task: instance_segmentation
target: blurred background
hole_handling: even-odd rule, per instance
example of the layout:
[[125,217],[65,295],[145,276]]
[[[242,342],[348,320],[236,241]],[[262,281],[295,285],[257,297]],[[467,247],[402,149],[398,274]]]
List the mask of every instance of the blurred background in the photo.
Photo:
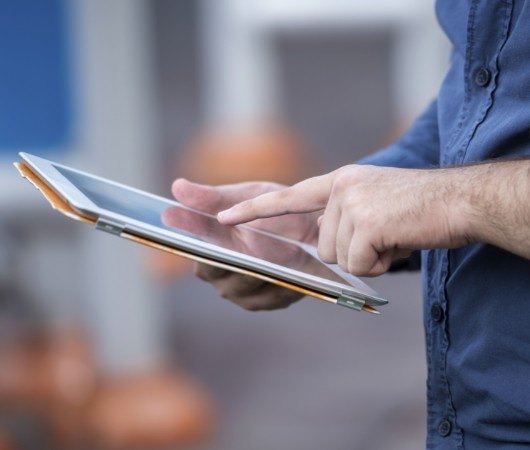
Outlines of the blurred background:
[[193,277],[188,263],[173,256],[152,252],[69,220],[56,213],[11,165],[23,150],[169,197],[171,181],[180,176],[214,184],[263,178],[288,183],[350,163],[395,139],[435,94],[446,67],[449,48],[436,24],[433,3],[417,0],[111,0],[0,0],[0,449],[194,449],[209,450],[423,449],[425,412],[425,371],[419,274],[386,275],[368,282],[391,301],[377,318],[306,299],[281,312],[248,313],[217,297],[212,288]]

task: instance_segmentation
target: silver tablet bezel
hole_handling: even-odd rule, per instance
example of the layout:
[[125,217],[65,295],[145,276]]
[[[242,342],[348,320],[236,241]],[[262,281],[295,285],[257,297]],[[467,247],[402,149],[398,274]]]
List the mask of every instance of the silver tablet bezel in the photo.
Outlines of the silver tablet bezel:
[[[67,201],[69,205],[80,213],[98,219],[107,219],[122,224],[125,231],[155,240],[162,243],[219,261],[258,271],[268,275],[325,293],[337,296],[350,296],[364,301],[370,306],[379,306],[389,303],[386,299],[382,298],[372,289],[359,279],[350,275],[352,282],[357,283],[362,290],[357,290],[353,287],[275,264],[180,234],[159,228],[100,207],[95,204],[89,199],[73,184],[58,171],[56,167],[63,168],[100,181],[136,192],[149,197],[167,202],[174,205],[185,207],[177,201],[158,196],[132,187],[85,172],[33,155],[21,152],[20,156],[53,190]],[[298,246],[317,258],[316,249],[312,246],[258,230],[260,232]],[[327,264],[328,268],[344,278],[344,273],[336,266]]]

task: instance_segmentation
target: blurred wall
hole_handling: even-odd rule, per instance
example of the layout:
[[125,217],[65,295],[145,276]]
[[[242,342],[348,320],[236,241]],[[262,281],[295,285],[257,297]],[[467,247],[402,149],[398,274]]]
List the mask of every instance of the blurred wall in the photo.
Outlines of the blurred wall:
[[[100,368],[111,374],[133,373],[169,360],[191,372],[212,389],[221,409],[219,431],[204,449],[321,449],[422,449],[425,417],[424,394],[425,373],[419,280],[418,274],[389,275],[368,282],[392,301],[381,317],[372,318],[306,299],[284,312],[249,314],[218,298],[212,289],[180,270],[168,284],[158,283],[146,268],[143,250],[59,217],[14,174],[10,158],[1,162],[0,217],[0,255],[2,323],[36,323],[57,329],[80,323],[90,332]],[[61,161],[168,196],[171,180],[187,172],[179,162],[184,154],[193,156],[193,141],[212,125],[212,103],[222,106],[239,87],[230,76],[216,83],[216,63],[224,74],[230,73],[223,58],[211,62],[211,40],[227,38],[204,0],[74,0],[67,3],[72,65],[71,78],[74,124],[71,139],[62,145]],[[320,2],[312,0],[303,15],[293,2],[217,2],[215,8],[255,5],[237,24],[243,26],[271,70],[265,89],[273,98],[268,106],[255,105],[254,113],[262,107],[297,137],[314,174],[351,162],[384,144],[403,129],[435,93],[447,59],[447,46],[435,29],[432,3],[411,0],[404,2]],[[253,100],[251,69],[245,78],[246,102]],[[236,67],[245,70],[245,51],[240,51]],[[351,11],[340,18],[320,11]],[[226,91],[213,95],[211,91],[227,85]]]

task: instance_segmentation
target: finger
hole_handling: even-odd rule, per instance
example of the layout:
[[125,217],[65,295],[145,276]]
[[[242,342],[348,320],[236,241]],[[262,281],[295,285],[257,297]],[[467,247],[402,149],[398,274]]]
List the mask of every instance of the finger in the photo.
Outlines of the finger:
[[194,274],[199,278],[206,282],[210,282],[221,279],[233,274],[233,272],[203,263],[194,263]]
[[215,213],[215,209],[220,201],[220,194],[216,189],[210,186],[194,183],[182,178],[181,178],[174,181],[171,188],[173,196],[181,203],[192,208],[211,213]]
[[288,289],[280,287],[270,283],[267,283],[258,289],[251,295],[234,299],[230,299],[233,303],[249,311],[266,311],[286,308],[304,296]]
[[234,301],[238,299],[253,295],[263,286],[267,283],[262,280],[250,276],[234,273],[230,273],[230,275],[216,280],[212,280],[211,283],[219,295],[224,298]]
[[350,245],[348,259],[348,272],[357,276],[376,276],[386,272],[389,268],[392,262],[393,251],[390,250],[379,253],[372,244],[368,236],[358,232],[354,234]]
[[234,225],[251,221],[260,218],[265,218],[294,213],[312,212],[324,208],[328,200],[332,183],[332,177],[330,173],[322,176],[311,178],[303,181],[290,187],[277,191],[264,194],[238,204],[227,210],[221,211],[218,215],[218,220],[222,223],[228,225]]
[[336,234],[336,248],[337,262],[341,269],[348,272],[348,257],[350,245],[353,236],[354,228],[352,222],[348,218],[346,214],[342,214],[340,218],[340,222]]
[[340,221],[340,211],[334,202],[330,202],[326,207],[321,224],[319,228],[318,245],[318,254],[321,260],[327,263],[337,263],[337,243],[336,239],[338,226]]
[[244,183],[230,184],[219,186],[211,186],[191,182],[182,178],[176,180],[172,186],[172,192],[175,198],[180,202],[189,207],[214,214],[223,209],[229,208],[235,204],[269,191],[278,190],[281,186],[273,183]]
[[317,220],[317,226],[320,227],[322,221],[324,216],[322,215],[320,215]]
[[394,258],[393,257],[394,252],[391,249],[386,251],[378,254],[378,261],[375,265],[365,276],[372,277],[381,275],[387,272],[390,268],[392,264]]

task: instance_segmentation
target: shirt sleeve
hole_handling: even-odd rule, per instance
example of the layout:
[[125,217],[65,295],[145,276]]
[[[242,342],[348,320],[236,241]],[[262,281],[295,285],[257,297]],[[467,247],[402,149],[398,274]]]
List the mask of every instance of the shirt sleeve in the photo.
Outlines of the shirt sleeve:
[[393,144],[359,160],[357,164],[405,168],[418,168],[435,167],[439,165],[440,147],[437,107],[437,101],[435,98],[413,124],[408,131]]

